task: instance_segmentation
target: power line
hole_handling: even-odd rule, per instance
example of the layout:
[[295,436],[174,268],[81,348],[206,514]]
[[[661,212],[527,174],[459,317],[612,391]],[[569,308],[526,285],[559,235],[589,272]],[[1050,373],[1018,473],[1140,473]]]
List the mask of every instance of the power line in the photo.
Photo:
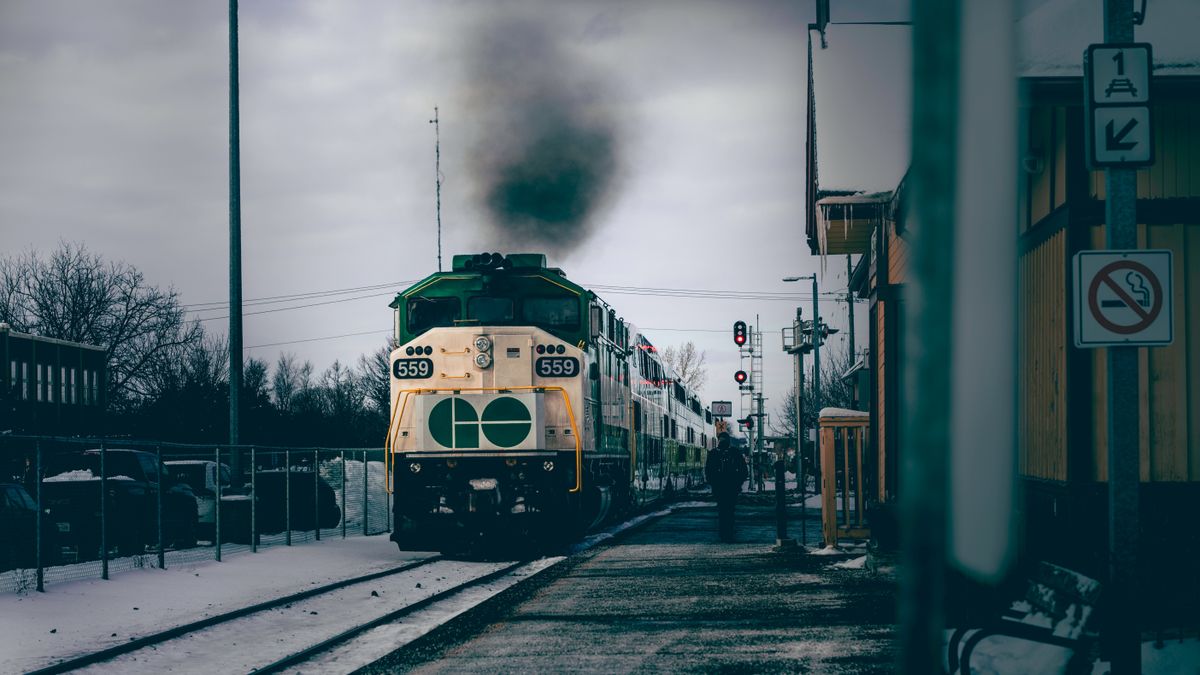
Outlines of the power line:
[[286,345],[312,342],[336,339],[355,336],[359,336],[377,334],[391,334],[391,330],[373,330],[367,331],[357,332],[303,339],[261,344],[245,347],[244,350]]
[[[253,312],[245,312],[243,316],[248,316],[286,311],[324,305],[335,304],[377,297],[384,295],[391,295],[390,291],[389,293],[377,293],[353,297],[314,303],[277,308],[261,310]],[[202,322],[228,318],[227,314],[226,316],[206,317],[198,320]]]
[[[242,304],[273,304],[293,300],[308,299],[359,292],[367,290],[378,290],[391,287],[404,286],[414,283],[419,280],[402,280],[394,282],[336,289],[306,292],[293,294],[269,296],[247,300]],[[191,311],[208,311],[228,308],[228,301],[218,301],[214,302],[188,303],[180,306]]]

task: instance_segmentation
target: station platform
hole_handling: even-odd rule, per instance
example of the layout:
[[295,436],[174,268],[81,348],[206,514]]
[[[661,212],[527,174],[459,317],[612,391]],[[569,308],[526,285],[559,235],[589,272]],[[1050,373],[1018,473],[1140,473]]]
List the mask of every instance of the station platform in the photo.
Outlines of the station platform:
[[[501,603],[474,619],[475,626],[437,632],[379,664],[369,672],[772,672],[893,673],[895,650],[895,582],[891,577],[857,567],[862,562],[855,555],[813,555],[802,550],[776,551],[775,511],[764,504],[739,504],[737,536],[733,544],[718,541],[716,506],[699,504],[677,509],[619,537],[612,545],[597,547],[548,572],[552,577],[522,597]],[[799,524],[793,517],[789,525],[794,533]]]

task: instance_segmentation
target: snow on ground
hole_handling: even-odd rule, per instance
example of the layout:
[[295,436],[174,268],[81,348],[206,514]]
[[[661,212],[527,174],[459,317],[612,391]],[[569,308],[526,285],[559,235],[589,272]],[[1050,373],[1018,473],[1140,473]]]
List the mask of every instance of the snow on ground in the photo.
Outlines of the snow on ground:
[[321,655],[306,665],[305,671],[327,674],[351,673],[381,658],[400,647],[407,644],[516,584],[564,560],[562,556],[535,561],[491,582],[469,589],[394,622],[370,630],[352,641]]
[[[1024,675],[1028,673],[1062,673],[1072,654],[1065,648],[1018,639],[1006,636],[991,636],[981,640],[972,653],[971,666],[972,672],[1000,675]],[[1194,636],[1186,639],[1165,641],[1161,648],[1156,648],[1153,641],[1144,641],[1141,646],[1142,675],[1179,675],[1200,673],[1200,639]],[[1092,675],[1108,675],[1112,672],[1109,662],[1100,661],[1093,664]],[[951,632],[946,631],[947,640]]]
[[160,569],[146,568],[115,575],[109,580],[93,579],[65,582],[49,587],[48,593],[0,594],[0,673],[22,672],[48,665],[56,660],[99,650],[143,635],[330,582],[390,568],[431,554],[398,551],[385,535],[311,542],[302,546],[266,548],[257,554],[232,557],[226,562],[205,561]]
[[830,545],[818,550],[811,551],[812,555],[824,556],[839,555],[845,555],[847,552],[835,546]]
[[847,569],[864,569],[866,564],[867,556],[863,556],[836,563],[831,565],[832,568]]
[[[221,563],[211,560],[172,563],[166,570],[146,567],[111,576],[111,580],[91,579],[64,581],[49,587],[46,593],[31,592],[0,595],[0,673],[23,672],[49,665],[62,659],[97,651],[138,637],[320,585],[390,568],[431,555],[419,552],[399,552],[386,535],[312,541],[302,545],[261,549],[258,554],[234,556]],[[392,628],[380,644],[400,633],[419,637],[449,618],[508,587],[510,580],[533,574],[563,559],[551,558],[533,563],[502,579],[469,592],[445,608],[422,611],[424,624],[415,616]],[[215,672],[244,669],[235,655],[205,653],[192,661],[176,661],[165,666],[134,660],[134,654],[123,657],[122,670],[178,667],[187,671],[199,663]],[[589,537],[572,548],[572,553],[585,550],[647,520],[669,514],[675,508],[692,508],[710,503],[691,502],[640,516]],[[302,630],[306,614],[288,626]],[[279,622],[279,613],[274,611],[261,620]],[[181,650],[180,660],[192,652]]]

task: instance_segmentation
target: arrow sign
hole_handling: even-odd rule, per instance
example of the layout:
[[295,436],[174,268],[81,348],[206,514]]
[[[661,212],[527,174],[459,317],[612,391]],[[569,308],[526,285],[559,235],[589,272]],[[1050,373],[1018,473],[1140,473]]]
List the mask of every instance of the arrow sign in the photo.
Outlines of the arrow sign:
[[1091,113],[1093,120],[1090,141],[1093,163],[1098,166],[1138,166],[1152,161],[1153,149],[1150,108],[1144,106],[1096,107]]
[[1086,151],[1089,166],[1093,168],[1132,168],[1149,166],[1154,163],[1153,120],[1150,110],[1153,103],[1151,94],[1153,61],[1151,47],[1148,43],[1090,44],[1084,55]]
[[1114,134],[1114,130],[1115,120],[1109,120],[1106,126],[1106,150],[1111,151],[1117,151],[1130,150],[1136,147],[1139,142],[1135,141],[1122,142],[1138,124],[1138,119],[1132,118],[1122,127],[1120,131]]

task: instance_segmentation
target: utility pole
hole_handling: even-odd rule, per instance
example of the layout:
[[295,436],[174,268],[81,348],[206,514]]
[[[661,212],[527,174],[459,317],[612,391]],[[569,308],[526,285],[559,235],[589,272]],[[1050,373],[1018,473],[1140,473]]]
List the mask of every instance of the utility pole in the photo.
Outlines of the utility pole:
[[428,122],[435,126],[435,167],[436,201],[437,243],[437,250],[438,272],[442,271],[441,223],[441,206],[440,195],[442,176],[440,169],[440,128],[439,109],[435,105],[435,117]]
[[[821,408],[820,391],[820,368],[819,349],[821,340],[819,334],[821,322],[819,311],[818,281],[816,273],[811,275],[786,277],[781,280],[785,282],[794,282],[810,278],[812,282],[813,315],[812,324],[813,336],[811,341],[814,357],[813,375],[814,411],[819,418]],[[820,475],[820,454],[814,450],[814,468],[818,476]],[[821,489],[821,481],[817,479],[815,493],[819,494]],[[803,391],[798,390],[798,395]],[[800,337],[796,337],[797,343]]]
[[806,520],[806,479],[802,454],[803,444],[803,394],[804,390],[803,375],[803,354],[812,349],[811,344],[805,343],[802,338],[803,332],[802,307],[797,307],[790,335],[786,328],[782,331],[783,349],[794,357],[794,404],[795,420],[794,429],[796,441],[796,463],[797,491],[801,500],[801,543],[806,544],[806,532],[804,524]]
[[[1139,367],[1136,347],[1109,346],[1107,350],[1107,407],[1109,531],[1108,542],[1110,587],[1105,591],[1110,611],[1107,641],[1114,673],[1141,673],[1137,592],[1137,555],[1139,524]],[[1136,221],[1137,182],[1134,168],[1107,168],[1106,173],[1106,248],[1118,250],[1138,248]],[[1104,41],[1108,43],[1129,43],[1134,41],[1133,0],[1105,0]]]
[[[818,287],[817,276],[815,272],[812,276],[813,318],[813,335],[812,339],[813,353],[813,380],[812,387],[814,394],[814,409],[815,419],[819,418],[821,409],[820,386],[820,345],[819,328],[821,321],[818,302]],[[819,494],[821,490],[821,481],[819,477],[821,473],[820,454],[816,449],[814,440],[814,467],[817,477],[815,492]]]
[[850,358],[850,365],[853,366],[857,360],[857,356],[855,347],[854,310],[854,301],[853,292],[850,286],[850,281],[852,274],[851,254],[846,254],[847,274],[847,289],[846,298],[848,317],[848,343]]
[[[238,0],[230,0],[229,5],[229,183],[229,422],[229,444],[236,447],[240,440],[239,429],[240,393],[243,369],[240,209],[240,174],[238,33]],[[231,469],[235,477],[240,473],[240,463],[236,449],[231,448]]]

